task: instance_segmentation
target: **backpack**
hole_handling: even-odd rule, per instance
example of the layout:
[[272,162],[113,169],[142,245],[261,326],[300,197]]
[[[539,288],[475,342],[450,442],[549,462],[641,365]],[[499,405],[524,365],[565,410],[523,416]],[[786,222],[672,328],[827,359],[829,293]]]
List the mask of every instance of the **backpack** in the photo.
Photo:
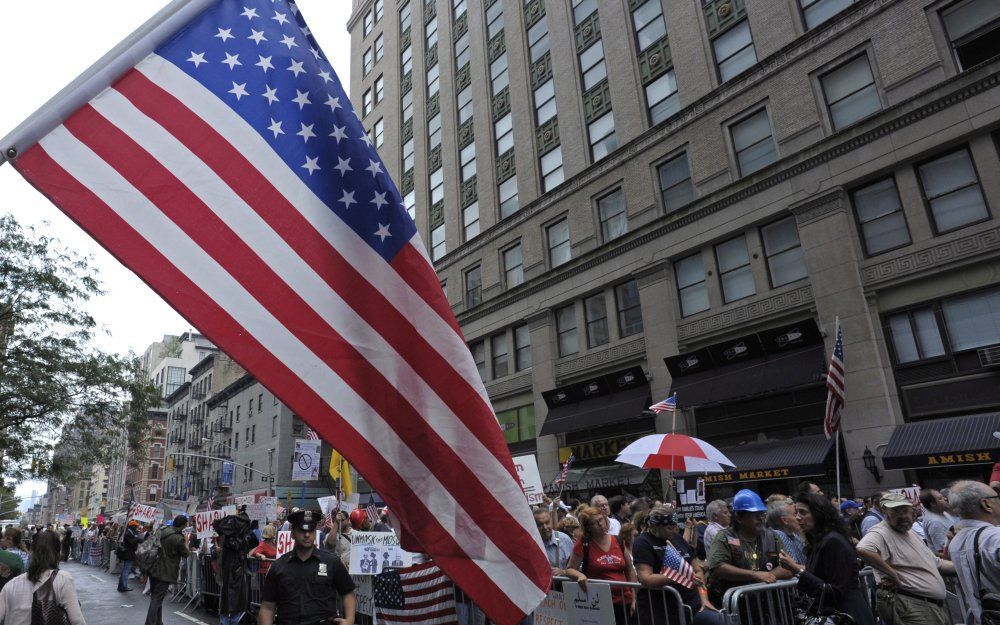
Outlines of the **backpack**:
[[136,550],[134,561],[135,566],[137,566],[141,574],[148,575],[155,564],[161,553],[160,544],[160,534],[157,532],[148,537],[144,542],[140,544]]
[[58,569],[51,573],[49,577],[32,595],[31,614],[31,625],[70,625],[70,620],[67,611],[56,599],[53,587],[53,582],[58,573]]

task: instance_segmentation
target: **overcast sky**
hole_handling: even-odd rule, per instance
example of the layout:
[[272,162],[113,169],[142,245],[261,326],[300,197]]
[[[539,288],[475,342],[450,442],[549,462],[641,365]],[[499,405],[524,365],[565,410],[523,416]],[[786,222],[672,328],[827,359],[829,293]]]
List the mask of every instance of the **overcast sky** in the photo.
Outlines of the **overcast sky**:
[[[69,2],[65,0],[34,0],[30,2],[4,2],[0,31],[3,50],[0,54],[0,82],[3,86],[3,100],[0,104],[0,136],[4,136],[65,86],[166,4],[168,0],[88,0],[84,2]],[[22,224],[31,224],[56,237],[81,254],[90,255],[107,294],[91,303],[91,313],[103,329],[98,343],[104,349],[120,353],[140,352],[163,335],[185,331],[192,327],[144,284],[24,181],[9,165],[0,166],[0,214],[13,214]],[[346,26],[351,10],[351,0],[298,0],[298,4],[313,33],[344,84],[349,86],[350,44]],[[32,488],[44,492],[44,485],[25,483],[19,487],[18,494],[29,496]]]

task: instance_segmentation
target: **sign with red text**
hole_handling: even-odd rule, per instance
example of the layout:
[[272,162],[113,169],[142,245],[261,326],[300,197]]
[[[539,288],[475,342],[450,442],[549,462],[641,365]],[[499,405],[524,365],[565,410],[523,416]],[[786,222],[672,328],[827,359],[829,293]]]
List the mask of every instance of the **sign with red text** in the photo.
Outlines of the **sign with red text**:
[[212,525],[215,520],[223,518],[224,514],[222,510],[210,510],[212,511],[199,512],[194,515],[196,536],[200,539],[208,538],[212,536],[213,530]]
[[523,491],[527,499],[529,505],[536,505],[544,502],[544,492],[538,469],[536,460],[534,455],[524,455],[513,458],[515,469]]
[[280,557],[286,553],[291,552],[294,546],[294,542],[292,538],[291,531],[280,531],[277,533],[276,546],[276,550],[277,554],[276,557]]
[[[137,503],[133,504],[130,518],[138,521],[141,523],[153,523],[157,516],[157,508],[155,507]],[[162,511],[159,516],[162,518]]]

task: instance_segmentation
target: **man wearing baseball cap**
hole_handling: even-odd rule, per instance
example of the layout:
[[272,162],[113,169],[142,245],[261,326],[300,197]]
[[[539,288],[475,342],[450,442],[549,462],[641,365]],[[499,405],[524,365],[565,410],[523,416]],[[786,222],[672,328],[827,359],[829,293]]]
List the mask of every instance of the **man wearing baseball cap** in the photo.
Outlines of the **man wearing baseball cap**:
[[316,548],[316,529],[325,517],[319,511],[299,510],[288,516],[294,543],[294,549],[280,558],[272,565],[265,579],[257,625],[273,625],[276,610],[281,616],[281,623],[291,625],[311,625],[321,623],[353,625],[356,611],[355,587],[345,567],[334,554]]
[[886,519],[870,529],[857,545],[857,553],[864,562],[873,567],[878,584],[877,601],[879,616],[889,625],[945,625],[949,622],[945,604],[946,591],[942,575],[955,575],[954,565],[933,553],[911,529],[915,520],[914,504],[901,493],[890,493],[883,495],[879,503]]

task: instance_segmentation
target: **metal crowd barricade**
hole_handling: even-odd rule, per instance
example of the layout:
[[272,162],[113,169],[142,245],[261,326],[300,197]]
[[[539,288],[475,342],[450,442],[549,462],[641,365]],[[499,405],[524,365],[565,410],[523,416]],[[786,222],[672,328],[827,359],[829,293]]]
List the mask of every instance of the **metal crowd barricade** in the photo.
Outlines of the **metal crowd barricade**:
[[770,583],[753,584],[734,587],[727,590],[723,598],[722,610],[732,625],[795,625],[794,612],[794,599],[797,580],[787,580]]

